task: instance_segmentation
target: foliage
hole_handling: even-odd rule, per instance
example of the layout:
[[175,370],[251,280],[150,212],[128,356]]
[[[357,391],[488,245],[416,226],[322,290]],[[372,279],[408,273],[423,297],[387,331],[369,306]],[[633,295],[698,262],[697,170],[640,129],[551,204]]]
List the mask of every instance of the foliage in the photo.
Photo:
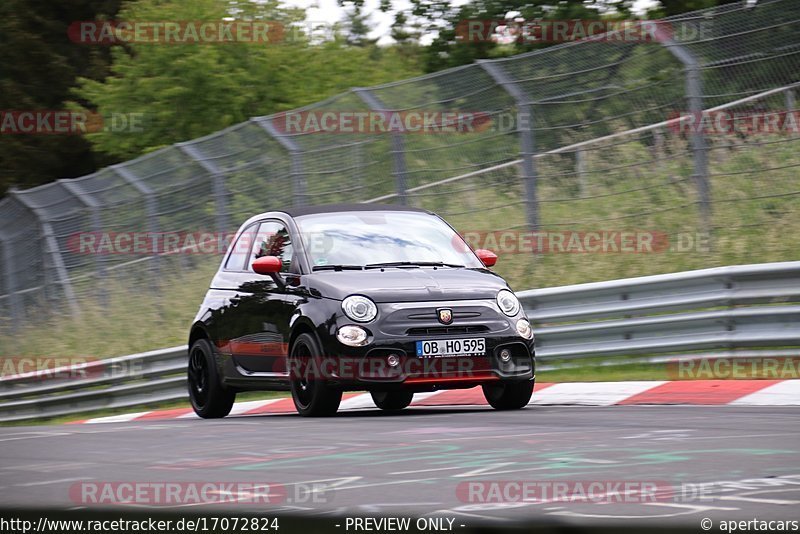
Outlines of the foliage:
[[[71,0],[67,2],[53,2],[49,0],[3,0],[0,4],[0,110],[61,110],[77,78],[101,79],[107,74],[111,58],[108,49],[81,45],[69,41],[67,29],[72,21],[114,16],[123,0]],[[86,139],[73,135],[4,135],[0,144],[0,193],[11,186],[28,187],[51,181],[59,177],[71,177],[88,173],[105,160],[93,153]]]
[[[161,146],[202,136],[255,116],[265,115],[311,103],[358,84],[373,84],[416,73],[413,60],[401,56],[394,50],[373,47],[351,47],[341,38],[319,45],[311,45],[303,32],[287,32],[285,39],[278,43],[263,44],[249,43],[159,45],[137,43],[115,48],[112,74],[104,82],[83,78],[75,94],[98,109],[101,115],[140,113],[145,119],[141,131],[120,132],[100,131],[88,136],[97,150],[110,154],[118,159],[131,158]],[[158,20],[218,20],[229,15],[232,3],[221,0],[196,0],[191,3],[172,1],[140,0],[125,7],[120,14],[121,19],[141,21]],[[276,1],[258,3],[237,2],[237,19],[275,21],[287,27],[303,19],[302,11],[280,7]]]

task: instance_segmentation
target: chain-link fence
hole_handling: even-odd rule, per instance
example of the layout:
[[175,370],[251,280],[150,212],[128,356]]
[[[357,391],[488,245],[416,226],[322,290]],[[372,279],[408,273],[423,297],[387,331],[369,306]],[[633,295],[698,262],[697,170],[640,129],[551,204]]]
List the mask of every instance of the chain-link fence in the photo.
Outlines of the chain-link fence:
[[[48,313],[78,313],[87,298],[107,305],[148,288],[157,308],[173,297],[161,274],[168,272],[211,274],[220,254],[196,254],[188,238],[208,232],[220,241],[249,215],[287,206],[345,201],[403,203],[430,209],[443,215],[477,247],[495,249],[502,255],[497,269],[519,289],[658,273],[725,264],[797,259],[800,147],[794,93],[800,82],[800,3],[794,0],[774,0],[731,4],[658,21],[650,39],[597,37],[376,87],[356,89],[291,113],[256,118],[201,139],[175,145],[87,176],[11,193],[0,202],[0,315],[6,325],[18,325]],[[377,116],[385,119],[433,116],[431,128],[343,128],[343,116]],[[136,247],[136,236],[176,236],[177,253],[151,243]],[[339,121],[336,128],[323,131],[308,124],[327,115]],[[470,118],[465,127],[441,128],[445,115]]]

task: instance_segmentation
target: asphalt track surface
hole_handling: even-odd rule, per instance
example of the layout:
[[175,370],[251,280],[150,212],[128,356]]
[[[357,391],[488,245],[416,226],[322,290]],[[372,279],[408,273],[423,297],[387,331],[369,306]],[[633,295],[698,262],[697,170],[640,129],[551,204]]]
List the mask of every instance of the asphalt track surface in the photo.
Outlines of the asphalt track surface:
[[[286,496],[284,502],[268,504],[182,504],[158,509],[189,513],[240,510],[328,517],[424,516],[454,518],[456,527],[536,520],[570,524],[635,523],[698,525],[705,517],[713,520],[752,519],[800,520],[800,411],[796,408],[769,407],[635,406],[587,407],[532,406],[516,412],[498,412],[486,407],[413,407],[395,415],[367,409],[324,419],[305,419],[293,414],[243,417],[212,421],[188,420],[0,428],[0,498],[7,509],[97,509],[70,496],[70,488],[83,482],[227,481],[281,484]],[[533,482],[546,485],[567,480],[573,500],[535,499],[523,502],[491,493],[492,483]],[[659,482],[656,500],[627,493],[622,503],[613,494],[593,502],[574,493],[579,483],[600,482],[611,488],[614,482]],[[482,482],[482,492],[466,493],[465,484]],[[142,509],[142,504],[121,504],[120,509]]]

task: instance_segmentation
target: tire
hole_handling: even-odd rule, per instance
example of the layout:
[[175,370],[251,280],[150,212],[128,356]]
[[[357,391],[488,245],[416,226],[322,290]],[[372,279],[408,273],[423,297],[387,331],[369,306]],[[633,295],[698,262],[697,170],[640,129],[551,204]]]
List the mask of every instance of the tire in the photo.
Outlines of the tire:
[[371,394],[373,400],[377,407],[386,411],[398,411],[407,407],[411,404],[414,395],[413,392],[399,391],[393,391],[389,392],[385,391],[372,391]]
[[236,393],[224,387],[219,376],[211,345],[206,339],[198,339],[189,350],[188,375],[188,388],[191,405],[197,415],[206,419],[223,418],[229,414],[235,401]]
[[[337,412],[342,396],[342,391],[329,386],[324,377],[318,376],[313,376],[313,368],[308,364],[312,361],[319,363],[321,354],[321,350],[314,336],[308,333],[304,333],[299,335],[293,344],[290,354],[291,392],[297,412],[303,417],[319,417],[332,416]],[[315,366],[317,370],[320,366]]]
[[526,406],[529,402],[532,396],[534,385],[534,380],[526,381],[502,382],[498,384],[484,384],[482,387],[484,395],[488,403],[494,408],[498,410],[509,410],[520,409]]

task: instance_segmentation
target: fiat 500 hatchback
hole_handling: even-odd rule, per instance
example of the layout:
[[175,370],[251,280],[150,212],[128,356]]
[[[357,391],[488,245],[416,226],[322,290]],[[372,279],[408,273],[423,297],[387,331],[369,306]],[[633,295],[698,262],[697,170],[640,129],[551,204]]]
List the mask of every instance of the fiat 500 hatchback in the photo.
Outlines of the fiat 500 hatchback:
[[534,345],[532,328],[518,300],[503,278],[488,269],[498,260],[489,250],[473,250],[449,224],[431,212],[407,207],[371,205],[327,205],[264,213],[248,219],[234,236],[193,323],[189,338],[188,380],[191,403],[196,413],[205,418],[225,417],[230,411],[237,393],[252,390],[290,390],[298,413],[305,416],[334,415],[345,391],[368,390],[381,410],[400,410],[410,405],[416,392],[481,386],[488,403],[496,409],[517,409],[528,405],[534,386]]

